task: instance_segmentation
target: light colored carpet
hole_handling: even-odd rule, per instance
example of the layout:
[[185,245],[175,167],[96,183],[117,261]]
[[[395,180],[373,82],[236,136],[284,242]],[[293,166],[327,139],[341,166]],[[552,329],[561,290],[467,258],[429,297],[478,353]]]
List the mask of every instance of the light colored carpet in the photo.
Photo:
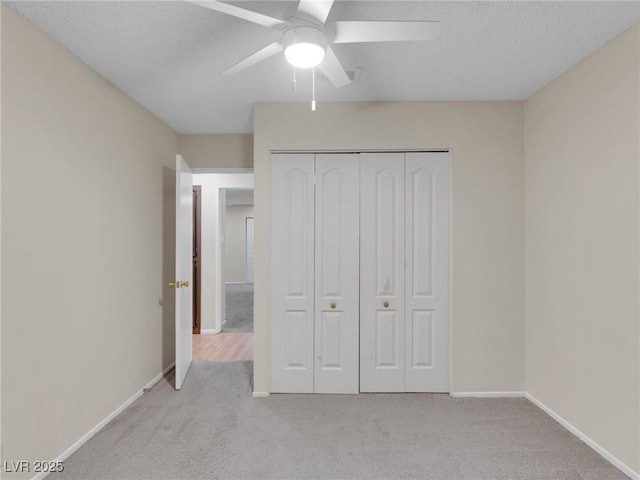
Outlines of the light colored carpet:
[[253,296],[253,284],[229,284],[225,286],[225,305],[226,311],[225,318],[225,322],[222,327],[222,332],[253,332],[253,307],[254,303]]
[[446,395],[414,394],[308,395],[274,395],[269,398],[255,399],[251,397],[251,362],[211,363],[193,363],[181,392],[173,391],[173,378],[165,378],[114,420],[66,461],[64,473],[51,475],[49,479],[359,479],[523,479],[610,480],[627,478],[588,447],[525,399],[454,399]]

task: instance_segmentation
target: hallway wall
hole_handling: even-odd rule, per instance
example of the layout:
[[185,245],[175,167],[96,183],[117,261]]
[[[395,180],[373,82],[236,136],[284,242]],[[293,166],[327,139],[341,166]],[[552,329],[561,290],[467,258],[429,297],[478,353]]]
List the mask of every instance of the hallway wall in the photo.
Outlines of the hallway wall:
[[227,168],[253,168],[253,134],[180,134],[179,139],[179,151],[192,168],[222,167]]
[[246,264],[246,217],[254,217],[254,209],[253,205],[237,205],[235,206],[227,206],[225,219],[226,231],[225,240],[224,279],[225,283],[229,282],[240,283],[247,281]]

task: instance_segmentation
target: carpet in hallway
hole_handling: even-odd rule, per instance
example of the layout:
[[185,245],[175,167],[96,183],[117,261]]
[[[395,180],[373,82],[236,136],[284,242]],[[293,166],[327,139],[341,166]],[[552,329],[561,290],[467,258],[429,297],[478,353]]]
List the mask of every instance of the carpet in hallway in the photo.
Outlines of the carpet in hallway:
[[253,332],[253,284],[227,284],[225,287],[225,307],[226,309],[225,322],[222,327],[223,332]]
[[241,284],[229,284],[225,285],[225,306],[226,310],[225,321],[222,327],[222,332],[253,332],[253,283],[245,283]]

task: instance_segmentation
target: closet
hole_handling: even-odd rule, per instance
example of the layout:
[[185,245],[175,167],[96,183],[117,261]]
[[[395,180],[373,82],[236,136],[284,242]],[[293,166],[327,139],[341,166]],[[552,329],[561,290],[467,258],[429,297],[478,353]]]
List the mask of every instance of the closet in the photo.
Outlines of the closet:
[[449,233],[451,169],[448,152],[374,152],[368,153],[274,153],[271,157],[271,392],[278,393],[449,392]]

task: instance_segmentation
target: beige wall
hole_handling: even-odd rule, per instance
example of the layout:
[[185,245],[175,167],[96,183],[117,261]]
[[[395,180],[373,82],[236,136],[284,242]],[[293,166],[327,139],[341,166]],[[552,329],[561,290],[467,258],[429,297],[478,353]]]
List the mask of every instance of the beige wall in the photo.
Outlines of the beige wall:
[[254,209],[253,205],[244,205],[228,206],[226,207],[225,226],[225,237],[224,248],[225,252],[224,265],[224,282],[230,282],[241,283],[247,281],[246,268],[246,217],[254,217]]
[[453,390],[458,391],[524,391],[524,234],[523,219],[524,201],[523,102],[386,103],[320,103],[317,111],[311,112],[308,103],[290,104],[257,104],[254,109],[255,216],[256,220],[254,370],[255,392],[269,392],[269,250],[269,176],[270,150],[291,150],[425,149],[451,148],[453,164],[453,273],[454,373]]
[[207,167],[214,167],[253,168],[253,135],[249,134],[185,134],[179,136],[179,148],[182,155],[192,168]]
[[[2,333],[1,335],[2,316],[1,295],[2,289],[1,283],[2,275],[0,274],[0,462],[4,459],[4,455],[2,455],[3,448],[2,423],[2,379],[1,369],[2,361]],[[1,174],[2,166],[1,168],[2,148],[2,135],[0,134],[0,272],[2,271],[1,255],[2,249],[1,243],[2,234],[1,236],[2,229],[1,225],[2,197],[2,190],[1,186],[2,182]],[[1,59],[2,43],[2,36],[0,31],[0,57]],[[4,9],[0,7],[0,26],[2,19],[2,13]],[[0,112],[2,112],[2,99],[0,94]],[[1,79],[2,75],[0,73],[0,93],[2,90],[2,84]],[[2,123],[1,119],[2,115],[0,115],[0,132],[2,131]],[[2,474],[0,472],[0,478],[2,478]]]
[[2,205],[2,432],[4,460],[53,460],[173,362],[173,324],[173,314],[166,315],[161,304],[168,289],[163,289],[163,229],[173,230],[164,224],[164,183],[174,169],[178,135],[134,101],[3,5],[1,30],[2,40]]
[[640,436],[639,252],[639,105],[639,31],[636,27],[616,39],[535,94],[526,103],[526,307],[527,391],[636,471],[640,471]]

